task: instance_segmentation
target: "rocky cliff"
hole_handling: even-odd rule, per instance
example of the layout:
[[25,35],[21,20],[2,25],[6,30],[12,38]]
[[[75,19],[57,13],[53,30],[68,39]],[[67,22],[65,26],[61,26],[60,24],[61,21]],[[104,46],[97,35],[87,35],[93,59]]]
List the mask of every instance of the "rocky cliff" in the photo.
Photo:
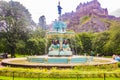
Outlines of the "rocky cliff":
[[108,11],[106,7],[105,9],[101,7],[101,5],[97,0],[93,0],[93,1],[81,4],[83,3],[80,3],[77,7],[75,12],[71,11],[73,12],[63,14],[62,16],[62,20],[66,22],[68,26],[68,29],[73,30],[76,32],[99,32],[103,31],[108,30],[111,25],[111,23],[109,23],[109,20],[113,20],[120,21],[120,18],[117,18],[108,14]]

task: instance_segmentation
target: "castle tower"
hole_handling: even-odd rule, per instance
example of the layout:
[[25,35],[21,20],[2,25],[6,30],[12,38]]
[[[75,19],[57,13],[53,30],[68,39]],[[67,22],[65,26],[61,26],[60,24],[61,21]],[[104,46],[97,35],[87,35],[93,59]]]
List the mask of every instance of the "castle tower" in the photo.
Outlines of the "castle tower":
[[98,8],[101,6],[99,2],[97,1],[99,0],[93,0],[94,4],[95,7]]

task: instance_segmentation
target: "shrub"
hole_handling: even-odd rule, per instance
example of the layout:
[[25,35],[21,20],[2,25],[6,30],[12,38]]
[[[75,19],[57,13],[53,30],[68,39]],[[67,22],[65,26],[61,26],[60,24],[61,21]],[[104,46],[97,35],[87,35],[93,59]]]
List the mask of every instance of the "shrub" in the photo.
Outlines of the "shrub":
[[[105,76],[108,77],[120,77],[120,69],[115,70],[111,71],[113,70],[109,71],[111,70],[108,71],[105,67],[108,67],[108,65],[105,65],[101,66],[91,66],[87,67],[81,66],[77,66],[73,69],[62,69],[52,68],[51,70],[45,69],[32,69],[16,68],[9,68],[11,67],[5,68],[0,68],[0,75],[3,76],[13,76],[13,73],[15,77],[19,77],[28,78],[26,77],[31,78],[39,78],[37,77],[46,78],[98,78],[96,77],[103,78],[104,76],[104,72],[105,74]],[[101,68],[101,69],[98,68],[102,67]]]
[[118,62],[118,66],[120,69],[120,62]]
[[75,65],[74,70],[85,70],[83,71],[87,70],[85,71],[93,70],[102,69],[110,71],[111,69],[114,70],[118,68],[118,64],[114,63],[116,64],[108,64],[98,65],[92,66],[94,65],[82,65],[76,66]]

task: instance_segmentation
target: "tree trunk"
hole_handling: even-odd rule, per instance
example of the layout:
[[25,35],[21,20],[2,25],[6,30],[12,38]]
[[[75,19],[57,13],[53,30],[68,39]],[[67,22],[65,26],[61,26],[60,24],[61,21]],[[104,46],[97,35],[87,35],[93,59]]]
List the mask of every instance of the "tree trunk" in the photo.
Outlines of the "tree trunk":
[[11,58],[15,58],[15,47],[11,47]]

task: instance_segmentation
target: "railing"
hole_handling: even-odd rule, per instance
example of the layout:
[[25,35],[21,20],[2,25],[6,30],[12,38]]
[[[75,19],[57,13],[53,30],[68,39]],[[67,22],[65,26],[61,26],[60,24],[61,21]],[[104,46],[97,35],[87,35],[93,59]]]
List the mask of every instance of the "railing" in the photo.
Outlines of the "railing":
[[[6,76],[11,78],[8,80],[19,80],[19,78],[26,78],[22,80],[29,80],[27,79],[34,80],[70,80],[68,79],[73,80],[84,80],[84,78],[87,78],[87,80],[93,80],[94,77],[94,80],[99,78],[99,80],[109,80],[109,78],[113,78],[115,80],[119,80],[120,76],[120,72],[118,73],[102,73],[92,74],[94,73],[90,74],[82,74],[78,73],[72,74],[73,73],[69,74],[66,74],[62,73],[65,75],[69,75],[67,76],[61,76],[61,72],[60,74],[58,73],[50,73],[52,74],[48,73],[37,73],[23,72],[16,72],[4,71],[0,71],[0,76]],[[3,78],[2,80],[4,80]],[[46,78],[48,79],[45,79]]]

